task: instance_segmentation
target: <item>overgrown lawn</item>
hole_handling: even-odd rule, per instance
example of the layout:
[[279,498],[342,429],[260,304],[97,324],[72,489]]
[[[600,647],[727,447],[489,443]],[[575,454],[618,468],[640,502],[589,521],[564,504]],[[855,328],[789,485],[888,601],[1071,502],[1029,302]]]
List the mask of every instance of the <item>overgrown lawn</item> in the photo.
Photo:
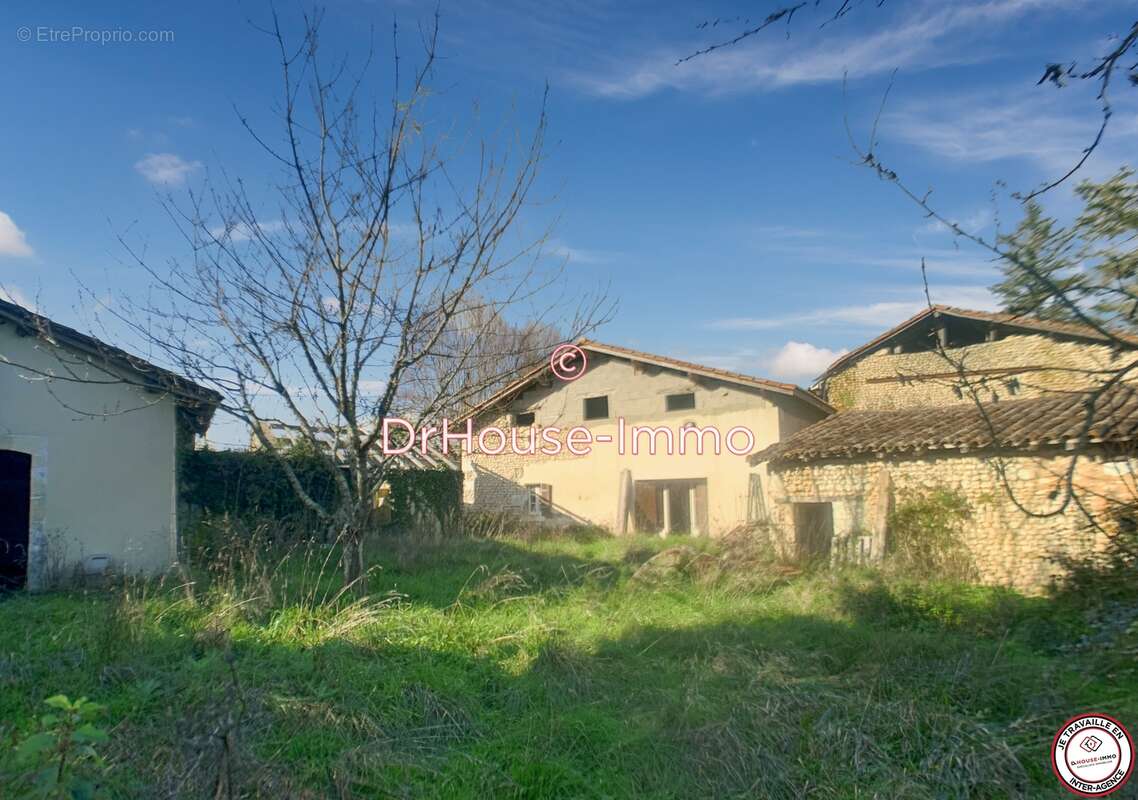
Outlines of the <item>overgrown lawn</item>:
[[334,574],[319,576],[320,555],[278,563],[232,557],[210,575],[97,591],[0,600],[0,736],[6,748],[37,728],[44,698],[60,693],[104,703],[106,769],[98,777],[113,797],[516,797],[1029,798],[1066,796],[1048,767],[1048,745],[1062,721],[1083,710],[1100,710],[1138,727],[1138,681],[1131,628],[1111,626],[1108,610],[966,585],[915,583],[865,570],[796,572],[782,565],[758,561],[720,576],[683,577],[650,586],[629,579],[639,564],[672,541],[581,536],[574,539],[466,540],[436,544],[387,539],[377,544],[368,598],[337,596]]

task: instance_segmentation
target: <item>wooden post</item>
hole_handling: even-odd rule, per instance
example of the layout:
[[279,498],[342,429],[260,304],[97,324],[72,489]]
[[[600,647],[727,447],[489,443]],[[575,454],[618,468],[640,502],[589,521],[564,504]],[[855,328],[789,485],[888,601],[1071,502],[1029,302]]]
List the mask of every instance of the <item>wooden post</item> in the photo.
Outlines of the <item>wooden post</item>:
[[630,500],[632,493],[632,480],[630,470],[624,469],[620,472],[618,491],[617,528],[619,534],[624,535],[628,533],[628,520],[630,507],[631,503]]
[[696,487],[694,483],[689,487],[688,493],[689,505],[689,531],[691,535],[701,535],[702,531],[699,530],[696,508]]
[[660,532],[661,538],[666,537],[671,531],[670,489],[666,484],[662,489],[663,519],[663,528]]

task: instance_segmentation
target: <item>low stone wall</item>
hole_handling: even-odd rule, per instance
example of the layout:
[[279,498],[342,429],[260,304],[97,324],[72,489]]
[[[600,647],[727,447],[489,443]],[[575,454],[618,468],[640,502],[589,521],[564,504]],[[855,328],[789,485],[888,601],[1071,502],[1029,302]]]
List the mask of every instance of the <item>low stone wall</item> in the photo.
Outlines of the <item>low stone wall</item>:
[[[885,510],[908,494],[941,488],[956,492],[967,500],[972,514],[965,527],[965,540],[984,582],[1035,592],[1044,589],[1060,571],[1055,556],[1079,557],[1106,547],[1107,535],[1091,526],[1088,513],[1101,523],[1108,517],[1109,504],[1136,500],[1133,473],[1138,464],[1100,452],[1077,456],[1075,479],[1077,503],[1069,500],[1062,478],[1075,456],[1061,452],[1040,456],[942,455],[919,458],[820,462],[815,464],[771,466],[770,514],[773,527],[787,549],[794,547],[794,503],[832,502],[835,542],[851,537],[868,536],[874,557],[879,557],[886,549]],[[998,473],[1001,467],[1007,481],[1006,488]]]

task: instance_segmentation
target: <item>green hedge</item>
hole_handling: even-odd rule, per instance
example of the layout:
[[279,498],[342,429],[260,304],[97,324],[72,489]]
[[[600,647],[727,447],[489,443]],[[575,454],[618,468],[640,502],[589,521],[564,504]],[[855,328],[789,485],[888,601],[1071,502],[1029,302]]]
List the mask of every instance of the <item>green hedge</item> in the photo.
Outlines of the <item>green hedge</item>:
[[[314,523],[317,517],[298,497],[288,480],[284,467],[273,454],[263,451],[220,451],[198,450],[183,453],[180,468],[180,499],[194,510],[207,514],[270,518],[304,525]],[[391,525],[413,527],[417,516],[432,515],[444,531],[456,521],[461,510],[461,473],[448,470],[390,470],[384,478],[390,484]],[[286,458],[301,484],[312,497],[327,508],[337,505],[338,493],[334,474],[326,461],[315,455],[295,454]]]

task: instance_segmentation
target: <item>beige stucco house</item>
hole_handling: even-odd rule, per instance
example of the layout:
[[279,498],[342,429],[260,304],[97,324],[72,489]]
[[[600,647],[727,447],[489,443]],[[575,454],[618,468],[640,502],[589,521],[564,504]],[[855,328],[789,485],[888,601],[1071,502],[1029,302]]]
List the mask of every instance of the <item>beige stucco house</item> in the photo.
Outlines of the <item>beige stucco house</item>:
[[[475,434],[494,428],[516,438],[520,446],[496,454],[501,436],[486,436],[485,446],[463,452],[464,503],[469,511],[508,512],[551,524],[589,523],[621,532],[720,534],[747,520],[763,517],[765,464],[746,469],[737,453],[759,451],[832,412],[829,405],[799,387],[584,339],[578,343],[589,361],[583,374],[571,381],[558,380],[547,363],[537,367],[469,413]],[[557,454],[525,453],[555,440],[565,446],[574,427],[585,428],[593,442],[586,455],[564,447]]]
[[221,396],[129,354],[11,303],[0,301],[0,580],[9,587],[43,588],[81,573],[100,573],[109,570],[155,573],[173,564],[177,553],[177,457],[180,447],[192,445],[193,433],[204,433]]
[[1109,337],[1084,325],[938,306],[929,308],[835,361],[814,387],[839,412],[748,458],[750,465],[767,464],[769,475],[769,521],[788,550],[867,559],[880,558],[887,548],[889,511],[907,496],[935,489],[947,489],[965,498],[972,514],[964,527],[964,538],[983,580],[1029,590],[1041,589],[1060,572],[1063,558],[1079,558],[1104,547],[1116,514],[1138,501],[1133,444],[1138,436],[1138,393],[1132,383],[1105,389],[1104,384],[1118,368],[1138,361],[1138,340],[1123,336]]

